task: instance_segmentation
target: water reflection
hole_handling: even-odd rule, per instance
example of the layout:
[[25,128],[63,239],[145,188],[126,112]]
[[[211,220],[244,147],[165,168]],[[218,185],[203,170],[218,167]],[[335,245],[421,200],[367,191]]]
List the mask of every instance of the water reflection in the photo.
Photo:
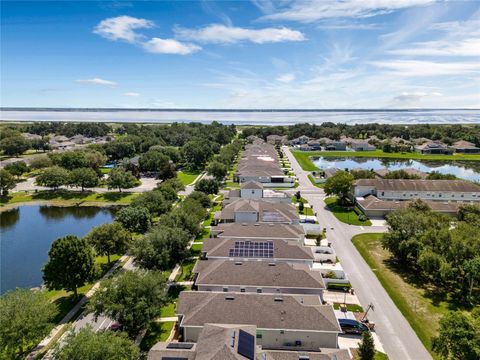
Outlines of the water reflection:
[[452,174],[462,179],[473,181],[480,181],[480,162],[472,161],[423,161],[407,159],[370,158],[354,157],[349,158],[342,157],[321,157],[311,159],[317,167],[322,169],[329,168],[347,169],[349,170],[357,168],[378,170],[384,168],[391,170],[396,170],[408,168],[413,168],[425,172],[437,171],[443,174]]
[[0,227],[1,229],[5,229],[9,228],[13,226],[17,223],[20,218],[20,210],[17,208],[15,208],[10,210],[0,213]]

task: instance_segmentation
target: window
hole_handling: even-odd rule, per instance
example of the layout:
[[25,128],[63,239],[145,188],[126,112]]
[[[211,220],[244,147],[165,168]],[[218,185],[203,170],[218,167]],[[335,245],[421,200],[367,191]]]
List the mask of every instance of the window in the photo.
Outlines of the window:
[[256,334],[256,338],[258,339],[262,339],[262,335],[261,331],[257,330]]
[[246,290],[245,288],[240,288],[240,292],[244,293]]
[[461,197],[464,198],[464,194],[461,194]]
[[252,189],[251,192],[251,194],[254,194],[255,192],[256,191]]
[[385,194],[385,192],[382,192],[381,195],[384,196]]
[[223,287],[223,292],[228,292],[228,287]]
[[284,334],[286,332],[284,330],[280,330],[280,334]]
[[258,293],[262,293],[262,288],[257,288],[256,292]]

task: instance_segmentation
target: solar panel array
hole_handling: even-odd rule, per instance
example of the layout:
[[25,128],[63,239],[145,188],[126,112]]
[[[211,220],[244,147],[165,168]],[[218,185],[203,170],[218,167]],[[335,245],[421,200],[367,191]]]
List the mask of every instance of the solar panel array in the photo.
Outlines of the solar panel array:
[[273,258],[274,247],[272,241],[250,241],[235,241],[234,248],[229,249],[229,257],[245,257],[268,258]]
[[264,211],[263,213],[262,220],[265,222],[282,222],[286,221],[285,217],[281,214],[277,212],[272,212]]
[[237,350],[239,354],[245,357],[250,360],[254,360],[255,350],[255,337],[252,335],[240,329],[239,331],[238,350]]

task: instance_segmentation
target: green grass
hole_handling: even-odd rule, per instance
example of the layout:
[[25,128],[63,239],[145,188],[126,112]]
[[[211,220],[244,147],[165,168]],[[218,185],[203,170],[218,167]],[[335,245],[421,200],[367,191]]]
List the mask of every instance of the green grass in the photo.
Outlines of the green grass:
[[431,338],[437,335],[439,319],[449,310],[453,310],[457,308],[454,302],[449,298],[438,298],[439,294],[435,289],[429,288],[420,280],[414,281],[416,274],[408,274],[398,269],[394,263],[390,261],[390,253],[382,247],[381,242],[382,234],[367,234],[355,235],[352,239],[354,245],[375,274],[380,282],[395,304],[407,320],[419,338],[434,358],[438,358],[431,349]]
[[5,197],[0,197],[0,204],[4,205],[22,202],[41,201],[50,201],[55,205],[74,205],[76,206],[84,204],[99,204],[103,203],[125,205],[129,204],[138,194],[137,193],[121,192],[96,193],[90,192],[78,192],[62,190],[55,191],[40,191],[36,193],[15,192]]
[[191,281],[193,278],[193,269],[198,259],[194,258],[190,258],[185,260],[184,260],[180,266],[180,269],[179,274],[175,280],[176,282]]
[[160,317],[171,317],[176,316],[176,305],[174,302],[170,302],[161,309]]
[[181,181],[184,186],[189,185],[194,182],[196,178],[200,175],[200,172],[192,171],[194,172],[184,171],[178,171],[177,174],[177,178]]
[[476,154],[457,154],[455,153],[451,155],[426,155],[414,152],[410,153],[386,153],[380,150],[360,152],[342,151],[313,151],[307,152],[292,150],[292,153],[303,170],[310,171],[318,170],[318,168],[314,165],[310,159],[310,157],[317,157],[321,156],[326,157],[352,157],[375,158],[407,159],[418,160],[424,160],[455,161],[480,161],[480,155]]
[[326,204],[328,209],[332,212],[339,221],[352,225],[365,226],[370,226],[372,225],[371,221],[367,219],[366,221],[360,221],[358,215],[352,210],[350,210],[342,206],[338,205],[336,197],[329,197],[324,200]]
[[384,353],[377,351],[376,351],[375,355],[374,360],[387,360],[389,359],[387,355]]
[[300,211],[298,207],[297,206],[297,211],[298,209],[299,214],[309,216],[313,216],[314,214],[313,209],[310,207],[304,207],[303,211]]
[[324,183],[316,183],[314,180],[313,176],[310,173],[308,176],[309,179],[312,184],[313,185],[319,188],[323,188],[324,187]]
[[97,279],[92,282],[86,284],[78,289],[78,297],[74,298],[73,292],[69,292],[64,290],[52,290],[45,292],[48,299],[56,304],[57,308],[57,314],[55,315],[54,322],[57,323],[77,304],[81,297],[85,295],[100,278],[104,276],[113,265],[120,257],[120,255],[111,255],[110,258],[111,261],[110,266],[107,262],[107,256],[97,256],[95,260],[95,264],[98,270],[98,274]]
[[140,349],[143,351],[147,351],[151,349],[156,343],[161,342],[165,342],[169,337],[176,322],[166,322],[162,323],[158,322],[152,322],[148,327],[145,335],[140,345]]
[[[347,306],[347,311],[356,312],[364,312],[364,310],[360,305],[354,304],[346,304]],[[344,305],[339,303],[335,303],[334,302],[333,307],[335,310],[339,310],[341,305]]]

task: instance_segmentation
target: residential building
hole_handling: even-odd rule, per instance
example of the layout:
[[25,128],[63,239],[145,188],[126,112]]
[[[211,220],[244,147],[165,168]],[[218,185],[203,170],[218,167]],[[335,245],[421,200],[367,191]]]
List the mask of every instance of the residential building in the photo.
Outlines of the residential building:
[[194,283],[199,291],[254,293],[279,294],[299,294],[318,295],[323,301],[323,291],[325,287],[321,273],[318,271],[312,271],[308,264],[298,263],[292,264],[283,262],[250,261],[228,260],[202,260],[197,262],[194,271],[195,275],[195,279]]
[[293,224],[258,223],[223,223],[211,227],[211,231],[212,237],[231,238],[265,239],[279,238],[287,240],[296,240],[302,243],[305,237],[305,231],[301,225]]
[[269,144],[278,146],[281,145],[285,145],[288,141],[287,136],[273,135],[268,135],[266,139]]
[[321,150],[321,145],[319,140],[311,140],[307,142],[307,145],[314,151]]
[[480,148],[475,146],[475,144],[467,141],[458,141],[453,144],[452,147],[453,148],[455,152],[459,153],[472,154],[479,154],[480,152]]
[[296,145],[303,145],[307,143],[310,139],[308,136],[303,135],[299,137],[292,140],[291,139],[291,144],[295,146]]
[[257,222],[264,223],[280,223],[299,224],[299,218],[295,206],[285,203],[275,203],[259,200],[244,199],[240,198],[224,205],[221,211],[216,212],[214,215],[214,224],[235,222],[242,223],[253,223]]
[[258,240],[246,238],[225,238],[213,238],[205,239],[203,245],[201,258],[211,260],[220,260],[237,259],[241,261],[257,261],[276,262],[280,261],[292,263],[305,263],[309,265],[313,265],[314,259],[312,248],[303,246],[298,240],[274,239],[276,238]]
[[[408,175],[418,176],[417,177],[421,179],[426,179],[428,173],[418,170],[414,168],[406,168],[401,170],[405,171]],[[391,171],[391,170],[384,168],[382,169],[374,170],[375,176],[378,178],[384,179]]]
[[420,145],[416,145],[415,147],[415,151],[416,151],[423,154],[451,154],[453,153],[453,149],[449,148],[446,144],[439,142],[429,141]]
[[329,139],[325,144],[325,150],[328,151],[345,151],[347,146],[346,142],[342,141],[331,140]]
[[355,151],[373,151],[377,148],[366,141],[362,140],[352,140],[351,143],[351,148]]
[[313,295],[282,295],[233,293],[221,293],[205,291],[185,291],[180,294],[177,306],[177,314],[180,320],[179,327],[185,341],[190,342],[197,342],[205,324],[211,323],[240,325],[247,324],[256,326],[256,341],[258,345],[268,349],[317,350],[321,348],[338,348],[338,335],[341,330],[331,305],[323,305],[319,296]]
[[225,196],[224,200],[224,204],[232,202],[240,198],[245,199],[249,199],[260,200],[277,203],[279,202],[284,203],[291,203],[290,197],[286,194],[282,192],[277,191],[270,189],[265,189],[263,184],[258,182],[253,181],[249,181],[240,184],[240,189],[230,190]]

